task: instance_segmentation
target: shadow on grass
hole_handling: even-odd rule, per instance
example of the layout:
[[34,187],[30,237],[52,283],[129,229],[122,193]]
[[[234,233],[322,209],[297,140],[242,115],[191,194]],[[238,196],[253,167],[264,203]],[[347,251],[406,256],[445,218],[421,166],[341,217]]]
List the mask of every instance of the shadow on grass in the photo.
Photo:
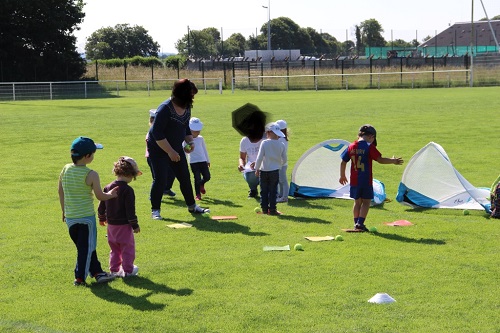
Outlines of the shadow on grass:
[[197,230],[204,231],[233,234],[236,233],[240,233],[244,235],[251,236],[266,236],[269,234],[262,232],[252,232],[248,226],[241,225],[237,223],[230,221],[221,221],[213,220],[209,218],[205,217],[198,217],[198,215],[194,221],[190,222]]
[[413,243],[431,245],[444,245],[447,243],[443,240],[436,239],[422,238],[411,238],[395,234],[383,233],[379,232],[371,233],[371,235],[372,235],[390,240],[399,241],[409,243]]
[[225,207],[243,207],[242,205],[236,204],[232,201],[228,200],[221,200],[214,198],[206,197],[202,197],[202,201],[198,204],[203,207],[209,204],[218,205],[222,205]]
[[110,302],[127,305],[136,310],[143,311],[156,311],[163,310],[167,304],[152,303],[147,298],[152,295],[161,293],[179,296],[187,296],[193,293],[193,289],[174,289],[164,285],[156,283],[146,278],[139,276],[135,276],[123,279],[125,284],[136,288],[148,290],[148,292],[140,296],[134,296],[113,288],[112,287],[113,282],[102,284],[93,283],[90,287],[93,294],[100,298]]
[[[325,199],[327,198],[297,198],[293,199],[289,199],[287,204],[293,207],[302,208],[327,209],[331,209],[333,204],[332,202],[332,205],[325,205],[319,204],[320,199],[321,200],[327,200]],[[328,200],[333,200],[331,199],[327,199]]]
[[326,224],[330,224],[333,222],[325,220],[324,220],[317,218],[311,217],[297,216],[285,214],[280,215],[276,216],[279,219],[290,220],[291,222],[302,223],[309,223]]

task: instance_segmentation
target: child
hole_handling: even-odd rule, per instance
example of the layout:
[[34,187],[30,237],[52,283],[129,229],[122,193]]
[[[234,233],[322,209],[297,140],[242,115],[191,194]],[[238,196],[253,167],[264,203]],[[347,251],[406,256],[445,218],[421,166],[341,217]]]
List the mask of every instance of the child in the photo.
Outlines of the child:
[[[287,169],[288,163],[286,162],[281,168],[279,172],[279,176],[278,195],[277,202],[279,203],[288,202],[288,197],[289,187],[287,177]],[[288,155],[288,137],[287,124],[285,120],[277,120],[276,123],[285,136],[277,139],[284,144],[287,155]]]
[[117,200],[101,201],[98,208],[98,216],[100,225],[104,226],[107,222],[107,235],[108,243],[111,249],[109,262],[111,274],[121,277],[134,276],[138,274],[138,267],[134,265],[135,255],[135,246],[134,233],[139,233],[140,229],[135,210],[135,194],[133,188],[128,185],[134,179],[143,173],[139,169],[135,159],[123,155],[114,165],[113,171],[116,176],[116,180],[104,187],[104,192],[108,192],[117,187],[120,188]]
[[[173,197],[177,194],[171,190],[171,188],[175,179],[175,176],[172,170],[168,167],[169,169],[167,173],[167,184],[165,189],[163,193],[171,197]],[[154,175],[153,170],[151,166],[151,162],[149,156],[149,152],[147,146],[147,142],[149,134],[149,130],[146,136],[146,150],[145,155],[149,168],[150,166],[151,174],[154,182]],[[149,127],[151,127],[153,123],[156,116],[156,109],[150,109],[149,112],[150,117],[149,118]]]
[[[196,195],[195,200],[201,200],[201,194],[206,194],[205,185],[210,179],[211,175],[209,170],[210,166],[210,162],[204,139],[200,134],[203,127],[203,124],[198,117],[192,117],[189,122],[189,126],[193,137],[193,141],[195,149],[188,154],[188,157],[191,169],[194,176],[194,186]],[[184,147],[188,146],[186,142],[184,142]]]
[[349,145],[349,146],[341,155],[342,160],[340,168],[340,177],[339,182],[344,185],[348,183],[345,173],[347,162],[351,160],[350,179],[350,197],[354,199],[353,211],[354,221],[354,229],[361,231],[369,231],[364,223],[369,210],[371,201],[374,197],[373,188],[372,159],[382,164],[394,164],[399,165],[403,164],[402,158],[384,158],[377,149],[376,132],[375,128],[368,124],[362,126],[359,130],[358,139]]
[[287,155],[285,145],[277,139],[284,136],[284,135],[276,123],[271,123],[266,126],[266,133],[267,139],[263,140],[260,146],[255,166],[255,175],[260,178],[261,196],[261,207],[263,214],[267,213],[270,215],[280,215],[276,208],[277,192],[277,188],[279,180],[279,171],[283,165],[287,162]]
[[92,139],[85,137],[80,137],[73,140],[70,150],[73,163],[65,165],[60,174],[58,190],[61,207],[63,214],[62,218],[68,226],[69,234],[77,249],[77,261],[74,273],[75,277],[74,286],[85,286],[87,274],[93,276],[98,284],[113,280],[114,276],[103,271],[96,253],[97,231],[92,191],[98,200],[104,201],[118,197],[118,186],[107,193],[102,192],[98,173],[88,168],[87,164],[93,162],[96,145]]

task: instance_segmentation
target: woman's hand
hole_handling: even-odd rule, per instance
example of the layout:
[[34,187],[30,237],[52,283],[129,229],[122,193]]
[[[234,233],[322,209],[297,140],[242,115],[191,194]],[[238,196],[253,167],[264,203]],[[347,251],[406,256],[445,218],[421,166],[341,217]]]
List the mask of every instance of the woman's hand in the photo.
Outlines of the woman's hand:
[[179,162],[180,160],[180,155],[174,150],[170,150],[172,151],[168,152],[168,155],[171,160],[171,161],[175,162]]

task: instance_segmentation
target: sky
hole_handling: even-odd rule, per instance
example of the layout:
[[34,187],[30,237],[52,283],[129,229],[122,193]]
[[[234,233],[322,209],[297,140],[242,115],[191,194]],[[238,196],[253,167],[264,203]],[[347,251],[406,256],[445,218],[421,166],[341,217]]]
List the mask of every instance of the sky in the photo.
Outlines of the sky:
[[480,0],[430,0],[408,1],[382,0],[317,0],[313,1],[281,0],[188,0],[83,0],[86,4],[83,9],[86,15],[83,23],[79,25],[80,30],[75,32],[79,52],[83,52],[87,38],[98,29],[127,23],[144,27],[156,43],[160,44],[160,53],[177,53],[175,43],[191,30],[201,30],[212,26],[221,32],[222,39],[226,40],[232,33],[241,33],[247,40],[250,35],[260,34],[261,26],[267,24],[268,18],[287,17],[303,28],[310,27],[321,33],[328,33],[340,41],[350,40],[355,41],[354,27],[367,19],[376,19],[381,25],[384,31],[381,35],[388,41],[399,39],[410,41],[416,38],[420,43],[426,36],[433,36],[456,22],[470,22],[472,17],[476,20],[486,17],[484,8],[489,18],[500,15],[500,0],[483,0],[484,10]]

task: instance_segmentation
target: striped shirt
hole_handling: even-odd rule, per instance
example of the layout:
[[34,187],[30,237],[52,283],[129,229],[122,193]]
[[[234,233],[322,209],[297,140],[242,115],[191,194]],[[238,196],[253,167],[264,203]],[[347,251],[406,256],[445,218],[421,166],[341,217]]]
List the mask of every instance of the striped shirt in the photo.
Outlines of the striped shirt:
[[79,166],[72,164],[66,164],[61,172],[60,177],[64,194],[64,213],[66,218],[74,219],[75,218],[89,217],[95,214],[92,191],[92,187],[86,184],[86,178],[91,170],[85,166]]

